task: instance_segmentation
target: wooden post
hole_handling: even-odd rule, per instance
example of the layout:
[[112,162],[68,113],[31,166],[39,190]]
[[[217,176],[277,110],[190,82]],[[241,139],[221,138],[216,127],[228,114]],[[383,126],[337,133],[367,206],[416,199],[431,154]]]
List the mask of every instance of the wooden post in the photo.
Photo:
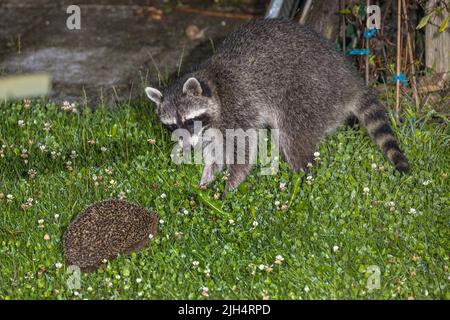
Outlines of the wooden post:
[[[369,85],[369,73],[370,69],[369,62],[369,53],[368,54],[367,52],[365,63],[365,79],[366,85]],[[366,48],[368,52],[369,52],[370,46],[369,47],[370,39],[367,38],[366,41]],[[367,0],[367,7],[371,6],[370,5],[370,0]],[[371,30],[366,30],[369,31]]]
[[[342,14],[342,27],[341,25],[342,31],[342,45],[343,53],[346,54],[346,25],[345,16],[346,15]],[[340,10],[341,10],[345,8],[346,6],[346,1],[344,0],[340,0],[340,6],[339,4]]]
[[412,76],[411,74],[412,83],[413,95],[415,100],[416,110],[418,112],[420,108],[420,99],[418,94],[416,77],[416,73],[415,64],[411,41],[411,35],[409,23],[408,11],[407,0],[402,0],[403,12],[405,18],[406,39],[406,45],[409,57]]
[[[401,70],[401,56],[402,48],[401,50],[402,42],[401,21],[401,4],[402,0],[397,0],[397,43],[396,72],[396,77],[400,76]],[[400,81],[397,77],[396,84],[396,113],[397,117],[398,117],[400,109]]]
[[[450,72],[450,28],[447,28],[443,33],[438,31],[445,18],[444,14],[433,14],[430,19],[425,28],[425,54],[426,66],[438,73]],[[437,0],[429,0],[427,3],[427,12],[436,6],[438,2]]]

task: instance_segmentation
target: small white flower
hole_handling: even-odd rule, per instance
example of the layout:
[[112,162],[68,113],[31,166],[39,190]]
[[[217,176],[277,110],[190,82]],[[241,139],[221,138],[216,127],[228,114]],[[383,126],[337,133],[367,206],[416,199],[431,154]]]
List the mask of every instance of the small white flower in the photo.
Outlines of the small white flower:
[[136,281],[137,283],[141,283],[142,281],[142,279],[141,278],[137,278]]
[[281,255],[277,255],[276,258],[276,260],[280,261],[284,261],[284,257]]
[[166,198],[166,194],[164,193],[159,196],[163,199]]
[[313,166],[314,165],[310,162],[308,162],[307,166],[308,168],[312,168]]
[[149,237],[150,240],[154,238],[153,234],[150,234]]
[[307,285],[306,287],[305,285],[304,290],[306,293],[310,291],[309,287]]
[[423,182],[423,185],[426,186],[430,184],[432,182],[429,180],[427,180]]
[[259,223],[255,220],[255,222],[254,220],[252,225],[254,225],[252,226],[256,228],[257,227]]
[[196,267],[197,266],[199,265],[199,261],[192,261],[192,265]]
[[87,289],[89,291],[93,291],[93,289],[90,285]]
[[371,190],[367,187],[364,187],[363,189],[363,193],[368,194],[370,191]]
[[45,220],[42,219],[38,220],[38,224],[40,224],[40,225],[44,223],[44,221]]
[[62,263],[58,262],[55,264],[55,266],[58,270],[59,269],[62,267]]
[[98,178],[97,175],[94,174],[92,177],[93,181],[97,181]]
[[106,152],[108,149],[105,147],[101,147],[100,151],[101,149],[101,152]]
[[184,215],[188,215],[189,214],[188,210],[184,209],[186,210],[183,211]]
[[78,297],[79,293],[78,291],[74,291],[73,293],[76,297],[77,295]]
[[264,264],[260,264],[258,267],[259,270],[265,270],[266,266]]
[[281,205],[280,204],[280,201],[277,200],[277,202],[276,200],[274,204],[277,206]]
[[160,219],[159,222],[160,224],[164,224],[166,222],[162,219]]
[[59,214],[55,214],[54,217],[56,219],[57,219],[61,216]]
[[416,209],[414,208],[410,208],[409,213],[412,214],[416,214]]
[[119,279],[120,281],[121,277],[120,275],[116,275],[115,277],[118,281]]
[[393,201],[391,201],[387,204],[391,207],[395,207],[395,202]]
[[230,219],[229,222],[232,226],[235,222],[234,220]]
[[209,289],[206,287],[202,287],[202,295],[206,297],[209,297]]
[[372,163],[371,165],[372,169],[377,169],[377,164],[376,163]]
[[309,181],[313,180],[313,178],[310,174],[309,176],[308,174],[307,179]]
[[339,250],[339,246],[335,245],[334,247],[333,245],[333,252],[337,252]]
[[114,180],[110,180],[110,184],[113,185],[117,184],[116,183],[116,181]]
[[316,158],[320,157],[320,152],[315,152],[314,155],[315,159]]
[[18,120],[18,125],[22,127],[25,126],[25,121],[23,120]]

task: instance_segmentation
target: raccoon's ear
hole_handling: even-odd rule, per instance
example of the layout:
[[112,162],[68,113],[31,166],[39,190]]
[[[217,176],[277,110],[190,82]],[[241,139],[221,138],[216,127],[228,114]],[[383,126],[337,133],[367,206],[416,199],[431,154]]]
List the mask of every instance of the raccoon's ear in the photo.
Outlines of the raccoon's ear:
[[185,94],[189,94],[194,96],[198,96],[202,94],[203,91],[200,83],[196,78],[192,77],[191,76],[184,84],[183,89],[183,93]]
[[150,87],[146,87],[145,90],[146,93],[149,99],[151,100],[158,106],[161,104],[163,96],[162,93],[158,90],[154,88]]

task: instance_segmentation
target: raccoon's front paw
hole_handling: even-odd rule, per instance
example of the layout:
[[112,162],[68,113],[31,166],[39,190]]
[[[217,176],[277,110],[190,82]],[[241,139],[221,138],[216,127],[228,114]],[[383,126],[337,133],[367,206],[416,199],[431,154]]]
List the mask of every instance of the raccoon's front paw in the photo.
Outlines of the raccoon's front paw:
[[205,187],[211,183],[214,179],[214,175],[215,171],[213,165],[206,165],[204,168],[200,183],[200,187]]

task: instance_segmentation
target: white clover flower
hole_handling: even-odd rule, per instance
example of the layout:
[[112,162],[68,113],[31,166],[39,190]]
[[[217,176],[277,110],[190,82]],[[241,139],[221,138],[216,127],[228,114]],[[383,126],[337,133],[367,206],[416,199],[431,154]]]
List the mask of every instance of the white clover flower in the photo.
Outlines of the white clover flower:
[[265,270],[266,266],[264,264],[260,264],[258,267],[259,270]]
[[101,152],[106,152],[108,149],[106,147],[102,147],[100,148]]
[[137,278],[136,281],[137,283],[141,283],[142,281],[142,279],[141,278]]
[[40,224],[40,225],[44,223],[44,221],[45,220],[42,219],[38,220],[38,224]]
[[310,291],[309,287],[307,285],[306,287],[305,285],[304,290],[306,293]]
[[160,224],[164,224],[166,222],[162,219],[160,219],[159,222]]
[[255,220],[256,221],[253,221],[252,225],[254,225],[252,226],[256,228],[257,227],[259,223]]
[[235,221],[231,219],[229,220],[229,224],[234,225]]
[[363,193],[368,194],[370,191],[371,190],[367,187],[364,187],[363,189]]
[[202,287],[202,295],[206,297],[209,297],[209,289],[206,287]]
[[315,159],[316,158],[320,157],[320,152],[315,152],[314,155]]
[[371,166],[372,169],[377,169],[377,164],[376,163],[372,163]]
[[313,176],[309,175],[307,177],[308,182],[309,181],[313,180]]
[[427,180],[422,183],[424,186],[428,186],[431,182],[431,180]]
[[308,168],[312,168],[313,166],[314,165],[310,162],[308,162],[307,166]]
[[55,214],[54,217],[56,219],[57,219],[61,216],[59,214]]
[[199,261],[192,261],[192,265],[195,267],[199,265]]
[[340,249],[339,246],[335,245],[334,247],[333,245],[333,252],[336,252]]
[[188,215],[189,214],[188,210],[184,209],[183,211],[184,215]]
[[55,265],[56,269],[60,269],[62,267],[62,263],[59,262],[55,263]]
[[277,202],[276,200],[274,204],[277,206],[281,205],[280,204],[280,201],[277,200]]
[[18,120],[18,125],[22,127],[25,126],[25,121],[23,120]]
[[283,261],[285,260],[283,256],[281,255],[277,255],[276,258],[276,260]]
[[414,208],[410,208],[409,213],[412,214],[416,214],[416,209]]
[[159,196],[163,199],[166,198],[166,194],[164,193]]

